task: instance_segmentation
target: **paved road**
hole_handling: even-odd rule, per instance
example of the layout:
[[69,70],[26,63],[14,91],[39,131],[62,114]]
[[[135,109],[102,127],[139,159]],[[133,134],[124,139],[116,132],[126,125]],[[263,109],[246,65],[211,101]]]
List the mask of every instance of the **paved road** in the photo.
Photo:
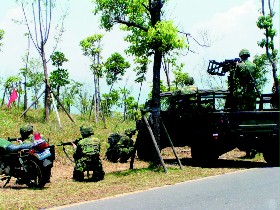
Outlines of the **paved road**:
[[190,181],[174,185],[131,194],[84,203],[61,207],[56,209],[73,210],[81,209],[86,210],[147,210],[153,209],[158,210],[162,209],[175,210],[189,209],[192,210],[249,210],[274,210],[279,209],[279,167],[275,167],[273,168],[261,168],[251,169],[239,172],[201,179],[200,180]]

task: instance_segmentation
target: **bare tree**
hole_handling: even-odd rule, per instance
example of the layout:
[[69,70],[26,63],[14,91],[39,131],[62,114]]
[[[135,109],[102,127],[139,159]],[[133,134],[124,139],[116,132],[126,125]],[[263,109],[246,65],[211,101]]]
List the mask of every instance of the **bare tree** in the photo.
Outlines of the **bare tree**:
[[[46,44],[49,38],[51,29],[53,13],[53,10],[55,6],[55,0],[17,0],[17,3],[21,6],[24,16],[25,24],[28,30],[29,36],[33,43],[41,58],[43,64],[43,68],[45,80],[45,97],[44,106],[45,108],[44,117],[47,122],[49,118],[50,94],[50,88],[48,74],[46,51]],[[55,50],[64,30],[63,23],[67,13],[64,13],[60,20],[60,24],[58,24],[59,31],[57,36],[55,36],[56,42],[53,51]],[[29,20],[27,9],[30,5],[31,8],[32,16]]]
[[[273,27],[273,18],[275,14],[270,0],[267,0],[267,9],[266,9],[264,0],[260,1],[262,2],[261,14],[257,22],[257,26],[264,31],[265,38],[261,40],[258,44],[260,47],[264,47],[266,51],[266,55],[269,62],[272,68],[272,71],[274,82],[275,93],[278,95],[279,93],[279,82],[277,77],[277,73],[278,69],[277,70],[278,55],[278,51],[274,46],[274,39],[277,33],[277,32]],[[268,14],[266,14],[266,10],[268,10]]]

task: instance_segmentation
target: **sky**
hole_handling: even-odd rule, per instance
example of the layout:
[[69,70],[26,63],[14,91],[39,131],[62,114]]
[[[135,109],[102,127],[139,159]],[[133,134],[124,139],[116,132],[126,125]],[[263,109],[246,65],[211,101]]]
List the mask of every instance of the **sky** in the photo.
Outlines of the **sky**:
[[[186,52],[181,55],[179,61],[185,64],[184,71],[189,73],[189,75],[194,77],[196,85],[200,88],[204,88],[204,86],[200,81],[207,69],[208,61],[213,60],[221,61],[238,57],[240,49],[247,48],[251,53],[251,58],[255,55],[264,53],[264,49],[260,48],[256,43],[263,38],[263,32],[257,28],[256,23],[261,5],[260,0],[198,0],[194,1],[188,0],[169,0],[166,7],[165,17],[172,20],[178,27],[179,31],[191,34],[192,38],[189,38],[189,44],[192,52]],[[82,55],[82,51],[79,45],[80,41],[91,35],[98,33],[105,34],[102,43],[103,47],[102,56],[104,62],[113,52],[118,52],[125,57],[124,51],[129,45],[123,41],[124,33],[116,27],[110,32],[106,32],[99,28],[99,17],[92,13],[94,6],[91,0],[69,0],[69,13],[65,20],[65,31],[62,36],[62,40],[59,44],[57,50],[63,52],[68,60],[63,67],[69,70],[70,79],[85,83],[85,87],[90,91],[93,86],[93,77],[89,69],[90,62],[89,58]],[[0,11],[0,28],[5,31],[2,50],[0,53],[0,78],[6,78],[9,76],[17,74],[19,69],[25,66],[22,60],[22,56],[24,55],[27,48],[27,39],[24,35],[27,31],[26,27],[14,23],[12,19],[21,20],[23,17],[21,9],[13,0],[2,0]],[[122,87],[126,84],[131,91],[136,99],[139,93],[140,85],[134,82],[135,74],[130,68],[124,78],[118,85]],[[149,67],[147,75],[147,82],[144,83],[140,99],[140,103],[144,103],[147,98],[148,93],[152,84],[152,67]],[[274,7],[276,14],[274,20],[274,25],[279,33],[279,1],[275,1]],[[202,44],[201,33],[206,33],[211,43],[210,47],[201,47],[195,40]],[[109,92],[105,82],[101,80],[101,93]],[[54,29],[52,29],[47,45],[53,46]],[[63,7],[58,5],[54,13],[59,16]],[[38,54],[33,46],[31,57],[38,58]],[[279,50],[279,37],[276,38],[275,46]],[[52,50],[50,46],[47,49],[47,57],[49,57]],[[49,61],[48,68],[50,71],[54,69]],[[164,74],[162,73],[161,79],[165,80]],[[131,63],[133,58],[127,57]],[[66,0],[60,0],[61,3]]]

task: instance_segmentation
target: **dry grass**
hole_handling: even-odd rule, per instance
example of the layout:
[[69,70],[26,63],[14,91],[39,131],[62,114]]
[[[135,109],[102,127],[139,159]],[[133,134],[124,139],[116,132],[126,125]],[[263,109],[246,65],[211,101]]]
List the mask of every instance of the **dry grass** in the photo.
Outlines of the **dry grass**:
[[[140,161],[136,158],[134,164],[134,169],[129,171],[130,162],[124,163],[111,163],[102,158],[103,167],[106,174],[104,180],[97,182],[75,182],[71,179],[72,175],[73,165],[65,156],[62,151],[61,147],[56,147],[56,151],[57,157],[52,172],[51,182],[46,185],[44,189],[30,189],[23,185],[16,185],[14,179],[8,184],[6,188],[1,189],[0,200],[0,209],[42,209],[84,201],[93,200],[121,194],[149,189],[150,188],[163,186],[200,178],[208,176],[213,176],[253,167],[259,167],[265,165],[262,156],[258,155],[252,162],[242,158],[245,154],[237,149],[225,154],[213,165],[204,165],[200,163],[194,163],[191,158],[189,147],[176,148],[177,153],[183,165],[183,170],[180,169],[170,147],[162,150],[162,155],[167,166],[168,172],[164,173],[162,167],[152,167],[146,162]],[[35,119],[37,118],[28,119],[32,124],[46,136],[50,138],[55,145],[61,141],[67,141],[78,137],[79,132],[78,127],[84,122],[76,117],[77,125],[70,122],[68,118],[62,117],[63,130],[59,130],[55,118],[51,118],[50,122],[46,124]],[[0,123],[6,123],[2,124],[1,137],[16,136],[20,125],[24,122],[17,117],[11,117],[15,114],[0,110]],[[108,128],[104,129],[102,125],[95,125],[96,136],[102,140],[102,150],[101,157],[104,158],[104,154],[106,149],[106,139],[108,135],[120,121],[112,120],[107,124]],[[119,130],[132,125],[131,121],[130,124],[119,125]],[[71,154],[71,148],[67,151]]]
[[[55,162],[52,172],[51,182],[46,185],[44,189],[39,190],[33,189],[29,189],[25,186],[15,184],[15,180],[12,180],[6,188],[1,189],[0,202],[0,209],[37,209],[48,208],[84,201],[94,200],[106,197],[115,196],[121,194],[144,190],[155,187],[170,185],[177,183],[209,176],[219,175],[256,166],[240,158],[240,162],[246,162],[246,166],[239,163],[240,167],[235,165],[229,162],[225,165],[221,164],[217,166],[197,166],[194,164],[186,165],[187,161],[191,161],[190,154],[190,149],[187,147],[176,149],[179,156],[183,164],[183,168],[181,171],[169,147],[163,151],[165,161],[168,171],[166,174],[161,167],[150,167],[148,163],[136,159],[134,163],[134,170],[129,170],[130,162],[124,163],[111,163],[102,159],[104,169],[106,174],[104,180],[97,182],[75,182],[71,179],[73,167],[72,163],[68,160],[64,159]],[[235,160],[245,155],[237,149],[222,156],[221,159],[224,158]],[[264,162],[262,158],[254,160],[260,164]]]

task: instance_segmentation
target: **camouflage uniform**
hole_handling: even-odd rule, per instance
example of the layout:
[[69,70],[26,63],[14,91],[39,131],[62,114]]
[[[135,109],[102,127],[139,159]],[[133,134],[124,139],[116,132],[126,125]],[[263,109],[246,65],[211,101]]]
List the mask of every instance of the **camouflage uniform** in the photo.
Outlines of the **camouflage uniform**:
[[23,143],[32,143],[36,140],[41,140],[41,139],[46,141],[47,143],[48,141],[44,136],[39,133],[33,133],[33,126],[29,124],[28,124],[26,125],[21,126],[20,131],[22,142]]
[[109,147],[106,152],[105,156],[108,161],[116,163],[118,161],[119,157],[119,150],[118,143],[120,140],[122,136],[118,133],[113,133],[109,135],[108,139]]
[[248,58],[250,55],[249,51],[245,49],[242,49],[239,54],[242,60],[241,63],[237,63],[236,71],[234,72],[235,82],[233,90],[233,95],[235,107],[239,110],[255,110],[256,106],[256,103],[257,93],[255,89],[255,85],[252,76],[254,74],[256,67],[256,65],[248,60]]
[[122,163],[127,162],[127,160],[131,157],[134,147],[134,141],[132,140],[132,136],[136,133],[135,129],[128,129],[126,130],[125,131],[125,135],[121,135],[117,133],[110,134],[110,135],[108,138],[108,142],[110,145],[106,152],[106,159],[112,162],[116,162],[118,161]]
[[20,127],[20,134],[23,142],[32,142],[33,132],[33,126],[29,124],[27,124]]
[[100,142],[97,138],[93,137],[93,132],[91,128],[90,127],[88,128],[82,127],[80,128],[83,139],[79,141],[78,141],[76,150],[73,156],[75,160],[75,165],[73,173],[73,179],[78,181],[82,181],[84,178],[84,172],[87,171],[87,172],[92,170],[93,174],[91,178],[92,181],[98,181],[104,179],[105,174],[103,170],[102,163],[100,159]]

